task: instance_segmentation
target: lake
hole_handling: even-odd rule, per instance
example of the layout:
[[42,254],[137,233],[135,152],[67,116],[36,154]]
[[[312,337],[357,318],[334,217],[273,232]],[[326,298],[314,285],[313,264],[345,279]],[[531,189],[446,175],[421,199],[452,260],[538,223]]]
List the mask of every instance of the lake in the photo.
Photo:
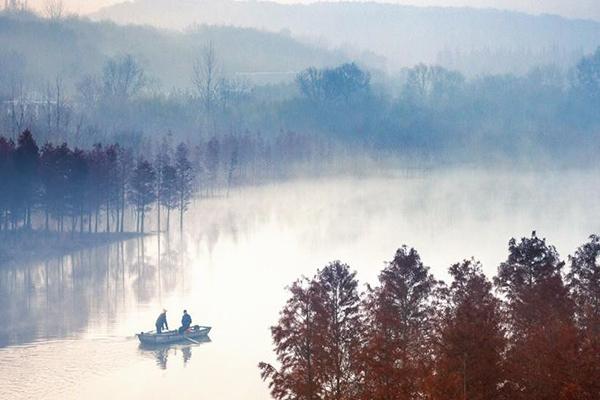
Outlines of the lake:
[[[340,259],[356,269],[361,283],[375,283],[378,273],[402,243],[416,248],[437,277],[444,280],[450,264],[473,256],[483,262],[485,272],[491,277],[506,256],[509,237],[529,236],[534,229],[556,247],[564,259],[593,233],[600,233],[600,176],[597,171],[526,173],[462,170],[413,174],[388,174],[380,177],[301,180],[233,191],[230,196],[198,200],[187,214],[182,233],[175,221],[170,233],[126,241],[31,264],[6,266],[0,270],[0,399],[105,399],[109,398],[150,399],[166,398],[269,399],[268,385],[261,381],[257,363],[274,360],[269,327],[275,322],[287,296],[285,287],[303,274],[309,276],[329,261]],[[178,328],[183,308],[188,310],[196,324],[213,326],[209,343],[184,344],[150,350],[140,348],[134,333],[152,329],[162,307],[167,309],[170,328]]]

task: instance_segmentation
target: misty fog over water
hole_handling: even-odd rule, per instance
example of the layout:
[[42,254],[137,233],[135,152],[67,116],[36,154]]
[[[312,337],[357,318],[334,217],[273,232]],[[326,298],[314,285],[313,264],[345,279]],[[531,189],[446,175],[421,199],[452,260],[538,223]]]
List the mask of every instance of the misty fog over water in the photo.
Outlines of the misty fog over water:
[[[409,5],[410,1],[97,0],[78,7],[79,0],[0,0],[0,399],[161,399],[165,398],[279,400],[595,400],[600,389],[600,24],[600,7],[587,0],[502,3],[503,10],[476,7],[499,4],[499,0],[426,0],[432,7]],[[452,7],[464,1],[473,7]],[[561,15],[538,14],[541,9]]]
[[[403,243],[415,247],[438,279],[446,279],[448,265],[472,256],[482,261],[487,276],[495,275],[498,264],[506,258],[508,238],[528,236],[534,229],[556,247],[564,259],[592,233],[600,231],[599,180],[597,170],[579,171],[516,173],[512,171],[451,170],[425,173],[418,176],[390,175],[360,179],[338,178],[294,181],[237,190],[228,197],[196,201],[187,217],[182,237],[176,230],[159,238],[154,236],[101,247],[34,264],[14,265],[0,270],[0,297],[7,299],[0,308],[0,370],[0,398],[109,398],[117,391],[121,397],[156,398],[172,396],[185,383],[193,382],[185,391],[191,397],[269,399],[266,383],[261,381],[256,366],[259,361],[272,359],[269,329],[286,297],[285,287],[303,274],[308,276],[331,260],[340,259],[358,271],[361,284],[373,283],[378,272]],[[169,325],[177,328],[182,309],[187,308],[197,324],[212,324],[211,341],[197,345],[182,345],[152,350],[139,349],[134,333],[151,328],[161,308],[167,308]]]

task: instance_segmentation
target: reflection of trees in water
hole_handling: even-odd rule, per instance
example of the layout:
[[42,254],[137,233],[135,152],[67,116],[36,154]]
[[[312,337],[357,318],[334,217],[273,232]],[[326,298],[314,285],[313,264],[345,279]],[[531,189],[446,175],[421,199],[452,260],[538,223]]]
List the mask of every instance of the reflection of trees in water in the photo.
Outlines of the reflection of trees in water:
[[144,237],[136,240],[136,258],[129,266],[130,272],[133,278],[133,283],[132,288],[138,301],[147,302],[153,298],[158,291],[158,286],[156,282],[157,266],[152,263],[152,261],[146,252],[146,242]]
[[38,264],[15,266],[0,269],[0,298],[7,299],[0,308],[0,346],[30,342],[40,338],[60,338],[70,336],[91,328],[102,331],[113,324],[126,312],[140,302],[146,302],[157,297],[159,289],[167,294],[177,289],[182,257],[178,251],[169,250],[164,255],[162,283],[158,282],[156,250],[151,245],[153,238],[146,238],[144,247],[141,240],[133,240],[85,250]]
[[196,251],[212,250],[223,237],[234,242],[241,236],[247,236],[268,214],[243,207],[234,207],[232,212],[228,204],[226,212],[215,203],[211,207],[217,207],[217,212],[210,214],[200,207],[191,211],[190,221],[204,221],[197,225],[189,224],[184,233],[163,234],[159,250],[156,236],[105,245],[76,252],[67,256],[47,260],[43,263],[14,265],[0,269],[0,297],[6,300],[0,308],[0,346],[29,342],[42,338],[59,338],[73,335],[92,328],[101,332],[139,302],[146,302],[192,287],[191,283],[185,282],[190,263],[187,246]]
[[160,260],[161,260],[160,265],[161,271],[160,278],[160,283],[162,291],[167,292],[172,292],[177,288],[180,280],[178,271],[182,268],[181,257],[181,252],[176,248],[170,235],[165,235],[163,246],[164,251],[161,253]]

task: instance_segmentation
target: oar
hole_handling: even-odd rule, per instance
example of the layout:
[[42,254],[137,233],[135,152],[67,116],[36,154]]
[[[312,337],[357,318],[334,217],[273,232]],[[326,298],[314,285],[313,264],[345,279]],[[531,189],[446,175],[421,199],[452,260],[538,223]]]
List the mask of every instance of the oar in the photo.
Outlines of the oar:
[[199,344],[201,343],[199,342],[194,340],[184,335],[184,338],[192,342],[192,343]]

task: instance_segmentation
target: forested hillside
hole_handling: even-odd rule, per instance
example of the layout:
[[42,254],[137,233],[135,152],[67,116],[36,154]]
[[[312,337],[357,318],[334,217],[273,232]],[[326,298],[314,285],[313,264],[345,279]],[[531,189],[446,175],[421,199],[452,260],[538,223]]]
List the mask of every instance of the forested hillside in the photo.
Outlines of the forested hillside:
[[[597,112],[600,96],[600,50],[579,57],[565,69],[557,65],[536,65],[523,74],[486,74],[471,78],[457,70],[421,63],[404,69],[398,74],[387,74],[336,54],[303,45],[286,36],[239,28],[205,27],[185,33],[166,32],[146,27],[120,26],[77,19],[48,20],[25,14],[0,16],[0,43],[7,49],[0,54],[0,99],[4,111],[0,115],[0,134],[14,140],[28,128],[41,143],[65,141],[75,147],[89,147],[96,143],[118,143],[138,153],[158,144],[166,134],[193,143],[226,137],[250,137],[257,141],[299,136],[311,150],[311,160],[327,154],[334,158],[353,152],[378,158],[383,154],[397,160],[416,159],[419,164],[470,163],[525,163],[532,166],[593,164],[598,150],[600,122]],[[287,147],[283,151],[295,155],[299,148]]]
[[317,2],[309,4],[284,4],[272,1],[203,0],[199,1],[165,0],[137,0],[108,7],[91,16],[96,19],[109,19],[119,23],[136,23],[181,29],[200,23],[258,28],[276,32],[287,30],[295,37],[325,46],[348,49],[358,55],[365,52],[385,58],[385,65],[391,72],[420,63],[436,63],[469,75],[512,72],[521,73],[538,64],[556,64],[566,68],[584,53],[595,49],[600,33],[600,22],[573,20],[548,15],[536,16],[515,12],[484,9],[429,7],[417,7],[371,2]]
[[144,67],[154,87],[166,90],[187,88],[191,84],[193,63],[206,43],[212,42],[219,51],[219,65],[229,75],[235,75],[242,79],[264,83],[294,80],[294,74],[309,66],[335,65],[345,59],[342,55],[298,42],[288,35],[265,32],[247,28],[198,26],[183,33],[140,26],[122,26],[107,22],[96,23],[84,18],[73,17],[54,21],[43,19],[28,13],[0,13],[0,59],[11,54],[23,64],[20,68],[31,80],[29,86],[36,85],[43,87],[46,81],[61,75],[66,81],[73,82],[86,75],[100,72],[106,58],[127,53],[136,57]]

